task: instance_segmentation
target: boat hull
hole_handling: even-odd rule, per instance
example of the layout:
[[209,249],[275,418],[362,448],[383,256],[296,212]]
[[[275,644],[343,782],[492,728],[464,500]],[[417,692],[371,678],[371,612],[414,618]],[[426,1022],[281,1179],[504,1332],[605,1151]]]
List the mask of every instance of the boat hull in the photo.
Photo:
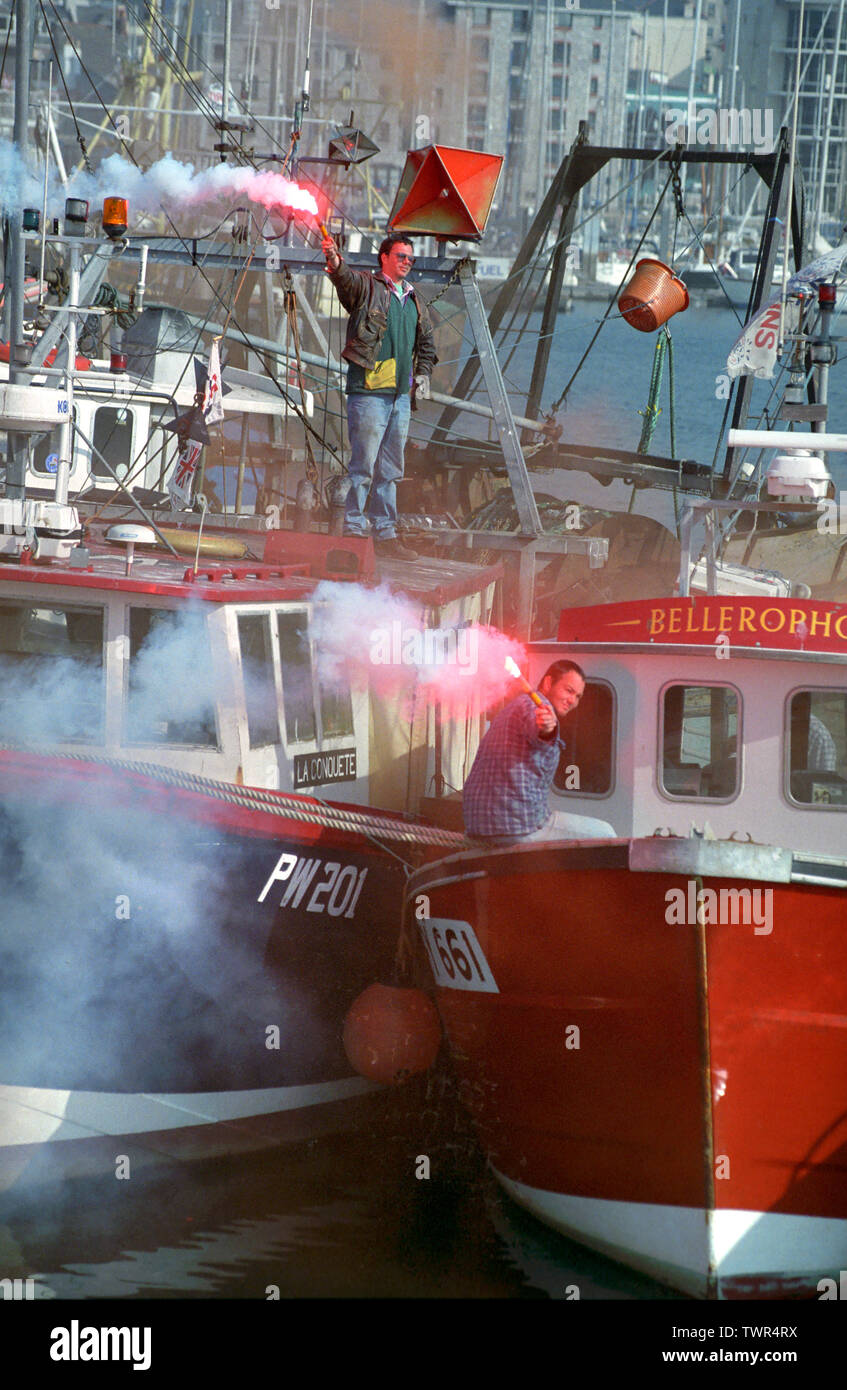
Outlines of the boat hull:
[[96,765],[92,762],[0,754],[0,855],[5,885],[0,955],[0,1185],[101,1170],[114,1172],[119,1159],[143,1163],[256,1149],[370,1122],[379,1109],[381,1089],[353,1074],[342,1045],[343,1018],[358,993],[391,970],[406,874],[390,842],[389,819],[247,789]]
[[[410,889],[436,975],[438,1003],[475,1121],[495,1173],[514,1199],[566,1234],[694,1295],[720,1297],[815,1295],[819,1280],[847,1266],[847,902],[844,887],[801,883],[785,853],[755,846],[701,846],[702,842],[658,840],[534,847],[452,859],[415,874]],[[469,989],[458,960],[452,981],[446,968],[454,943],[468,944],[481,970]],[[709,920],[724,904],[738,920]]]

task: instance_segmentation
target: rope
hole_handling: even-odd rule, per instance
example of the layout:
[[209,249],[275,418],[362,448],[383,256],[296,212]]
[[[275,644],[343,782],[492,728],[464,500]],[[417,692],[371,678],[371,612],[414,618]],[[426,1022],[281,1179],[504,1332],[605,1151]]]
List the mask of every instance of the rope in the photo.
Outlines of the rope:
[[671,457],[677,458],[676,443],[675,389],[675,382],[672,337],[665,324],[664,331],[667,341],[669,380],[669,422]]
[[638,447],[638,453],[647,453],[661,410],[658,400],[661,383],[666,345],[665,335],[660,332],[656,339],[646,408],[638,413],[642,416],[644,421]]
[[356,833],[372,838],[376,836],[406,844],[418,844],[458,849],[465,846],[463,835],[436,827],[407,822],[377,813],[357,812],[292,794],[257,788],[248,788],[157,765],[112,758],[95,754],[73,754],[3,741],[0,745],[1,750],[50,757],[63,762],[96,765],[153,779],[165,785],[198,794],[242,808],[262,811],[274,815],[321,826]]

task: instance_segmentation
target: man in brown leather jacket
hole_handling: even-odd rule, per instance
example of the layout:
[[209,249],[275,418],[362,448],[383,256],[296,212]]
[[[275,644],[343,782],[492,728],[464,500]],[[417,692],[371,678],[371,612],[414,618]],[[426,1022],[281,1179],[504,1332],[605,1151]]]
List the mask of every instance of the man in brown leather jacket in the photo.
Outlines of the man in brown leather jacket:
[[376,553],[387,558],[414,559],[417,554],[397,539],[396,483],[403,477],[405,444],[408,432],[412,392],[427,397],[431,372],[437,360],[430,317],[425,303],[404,279],[415,260],[409,237],[393,232],[379,245],[379,272],[353,269],[344,264],[331,237],[322,242],[329,274],[349,318],[343,357],[347,362],[347,412],[350,455],[348,469],[351,485],[347,498],[344,529],[347,535],[366,536],[373,529]]

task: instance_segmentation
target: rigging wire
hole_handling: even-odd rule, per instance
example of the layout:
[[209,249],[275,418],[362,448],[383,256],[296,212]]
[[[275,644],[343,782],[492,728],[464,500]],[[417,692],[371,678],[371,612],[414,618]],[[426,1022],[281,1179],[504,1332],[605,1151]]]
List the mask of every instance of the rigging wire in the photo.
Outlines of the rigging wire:
[[[55,0],[47,0],[90,86],[107,116],[111,121],[111,114],[103,102],[88,70],[84,63],[77,47],[72,38],[56,5]],[[51,39],[62,79],[72,113],[74,109],[65,83],[64,76],[53,41],[52,33],[50,33]],[[132,162],[137,164],[128,145],[116,128],[113,133],[123,146]],[[83,153],[83,159],[88,173],[92,172],[86,146],[80,135],[80,142]],[[43,2],[39,0],[39,4],[43,11]],[[47,23],[45,14],[45,24]]]
[[2,58],[2,62],[0,62],[0,85],[2,81],[4,75],[11,34],[14,17],[14,7],[10,5],[9,23],[7,28]]
[[[130,470],[127,476],[134,481],[145,466],[146,445],[142,445],[136,457],[130,465]],[[178,389],[190,366],[202,340],[202,335],[203,329],[199,329],[197,333],[194,346],[186,360],[186,363],[175,385],[174,389]],[[51,38],[51,43],[53,47],[63,84],[67,94],[67,87],[65,83],[61,62],[58,56],[53,38],[47,18],[44,12],[44,8],[42,0],[38,1],[44,17],[44,21]],[[126,150],[130,160],[136,168],[140,167],[131,150],[123,139],[118,134],[118,137]],[[111,120],[111,114],[97,91],[92,82],[92,89],[97,97],[98,101],[107,117]],[[131,403],[135,395],[143,392],[143,387],[140,381],[133,389],[125,400]],[[56,9],[54,0],[49,0],[51,6],[59,21],[67,37],[67,31]],[[175,225],[164,207],[163,211],[167,220],[176,232]],[[73,109],[73,105],[68,94],[69,103],[71,108],[71,112],[75,120],[75,114]],[[92,81],[80,59],[80,63],[90,82]],[[206,316],[206,322],[208,322],[208,318],[211,311],[211,304],[209,310]],[[75,47],[68,36],[75,53],[79,56]],[[86,161],[87,163],[87,152],[84,150]],[[91,472],[88,477],[92,477]],[[222,298],[220,303],[223,303]],[[70,370],[73,370],[72,365]]]
[[[129,0],[125,0],[127,12],[132,15],[141,31],[146,36],[154,50],[166,65],[176,80],[193,100],[198,109],[198,114],[202,115],[213,127],[218,119],[217,111],[181,57],[177,48],[166,29],[152,11],[148,0],[144,0],[149,21],[157,27],[161,35],[161,45],[157,45],[154,35],[146,28],[142,17]],[[168,45],[174,57],[169,56],[163,49],[162,44]]]
[[[555,412],[561,407],[591,351],[602,329],[610,315],[618,293],[617,286],[611,297],[604,314],[598,325],[592,338],[561,394],[551,408],[551,413]],[[628,276],[648,232],[659,211],[666,192],[673,178],[673,171],[671,171],[663,189],[643,232],[637,246],[630,259],[624,278]]]
[[87,146],[79,124],[67,85],[61,61],[50,25],[44,7],[43,0],[39,0],[39,6],[52,49],[59,74],[69,107],[69,113],[74,125],[77,139],[82,155],[82,161],[88,173],[92,172]]

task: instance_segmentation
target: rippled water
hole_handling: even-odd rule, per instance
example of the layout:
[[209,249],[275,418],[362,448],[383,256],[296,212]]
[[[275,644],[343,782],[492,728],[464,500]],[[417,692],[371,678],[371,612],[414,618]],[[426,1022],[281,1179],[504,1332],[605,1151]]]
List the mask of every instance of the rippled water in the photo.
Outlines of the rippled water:
[[[450,1086],[441,1081],[437,1111],[418,1085],[398,1094],[386,1121],[366,1131],[245,1158],[167,1165],[142,1178],[78,1180],[29,1194],[24,1186],[0,1198],[0,1278],[35,1278],[38,1298],[71,1299],[134,1298],[572,1298],[575,1284],[581,1298],[671,1298],[670,1292],[553,1234],[515,1207],[495,1186]],[[417,1159],[424,1152],[430,1161],[430,1179],[416,1178]]]

